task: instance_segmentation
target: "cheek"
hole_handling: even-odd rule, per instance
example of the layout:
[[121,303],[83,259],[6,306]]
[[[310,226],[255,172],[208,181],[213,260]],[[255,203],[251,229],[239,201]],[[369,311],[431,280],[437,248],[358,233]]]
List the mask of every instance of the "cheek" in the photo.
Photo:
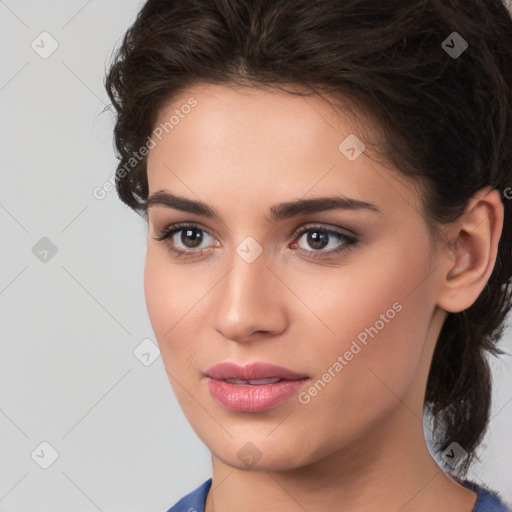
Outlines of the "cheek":
[[144,272],[144,292],[147,309],[154,333],[160,344],[167,330],[172,327],[176,309],[177,297],[176,290],[170,287],[170,279],[167,275],[164,263],[161,259],[156,257],[154,251],[148,246],[146,253]]
[[[305,341],[310,340],[316,348],[349,349],[351,339],[358,339],[363,343],[372,339],[387,339],[390,345],[401,343],[399,333],[407,333],[412,336],[420,331],[424,331],[430,317],[433,298],[429,292],[428,276],[430,263],[424,242],[408,248],[394,240],[386,246],[372,248],[349,256],[344,264],[334,268],[316,265],[297,267],[281,271],[286,282],[293,283],[293,290],[310,311],[293,318],[310,333],[301,337]],[[424,327],[410,332],[408,327],[414,325]]]
[[194,320],[195,310],[194,306],[200,298],[200,292],[194,287],[190,286],[190,274],[187,279],[186,272],[180,272],[180,267],[170,264],[164,252],[147,247],[144,275],[144,290],[147,310],[154,333],[160,349],[162,359],[170,384],[177,399],[187,416],[193,413],[193,400],[191,404],[190,393],[197,394],[197,385],[200,377],[196,360],[199,353],[197,340],[201,339],[199,332],[199,327],[202,323]]
[[[329,450],[334,446],[346,445],[384,424],[393,413],[405,409],[402,404],[415,408],[407,396],[412,387],[421,361],[423,343],[418,326],[423,322],[413,307],[400,301],[404,308],[379,330],[382,324],[375,322],[380,316],[368,315],[365,322],[354,328],[354,335],[340,337],[335,347],[320,347],[323,361],[316,366],[320,370],[310,388],[305,390],[309,396],[302,396],[303,409],[296,419],[310,425],[316,439],[312,443]],[[385,299],[380,307],[373,308],[374,313],[385,312],[390,303]],[[322,425],[328,425],[330,441],[326,443],[322,433]],[[365,344],[360,341],[360,333],[364,334]],[[330,367],[334,378],[328,372]],[[342,363],[337,357],[342,356]]]
[[[310,408],[308,415],[322,417],[324,422],[334,414],[342,418],[345,426],[355,431],[377,419],[399,403],[397,396],[401,398],[406,394],[417,373],[421,361],[434,303],[431,284],[425,277],[429,274],[428,252],[420,245],[410,249],[391,250],[372,261],[355,262],[335,273],[336,278],[326,282],[321,291],[312,287],[307,295],[309,304],[314,304],[322,320],[332,332],[326,336],[317,336],[314,351],[315,380],[313,389],[306,390],[311,400],[304,408]],[[304,396],[304,404],[309,397]],[[311,333],[308,337],[315,340]],[[305,286],[307,279],[301,284]]]
[[[159,345],[165,364],[169,358],[170,352],[174,353],[184,347],[184,343],[179,343],[180,331],[186,323],[188,329],[195,324],[189,320],[194,314],[193,306],[199,299],[202,290],[197,290],[198,282],[191,286],[190,275],[180,270],[181,267],[170,264],[165,252],[148,246],[146,254],[144,273],[144,289],[146,305],[151,324]],[[186,344],[190,347],[194,338],[190,332]]]

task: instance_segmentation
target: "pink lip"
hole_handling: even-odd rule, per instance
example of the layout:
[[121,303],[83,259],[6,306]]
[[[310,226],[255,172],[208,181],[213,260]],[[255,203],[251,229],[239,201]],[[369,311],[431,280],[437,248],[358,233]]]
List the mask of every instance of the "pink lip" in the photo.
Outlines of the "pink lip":
[[[254,363],[243,367],[233,363],[225,362],[212,367],[205,372],[210,393],[218,403],[231,410],[239,412],[262,412],[278,406],[303,388],[309,377],[275,365],[264,363]],[[282,378],[279,382],[269,384],[253,385],[235,384],[227,382],[223,379],[256,380],[268,378]]]
[[307,375],[298,373],[282,367],[267,363],[259,362],[254,363],[243,366],[229,362],[223,362],[212,367],[205,371],[205,375],[214,379],[221,380],[230,379],[253,380],[276,377],[288,380],[296,380],[309,378]]

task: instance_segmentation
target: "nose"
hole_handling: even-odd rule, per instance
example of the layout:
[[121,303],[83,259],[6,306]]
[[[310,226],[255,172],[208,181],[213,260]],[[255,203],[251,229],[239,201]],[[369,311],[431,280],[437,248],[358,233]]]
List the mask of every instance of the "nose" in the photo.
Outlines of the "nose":
[[265,337],[275,336],[283,332],[288,325],[287,311],[285,303],[286,297],[283,290],[283,283],[276,277],[274,269],[270,268],[269,262],[264,253],[250,263],[235,253],[232,260],[231,268],[216,287],[214,314],[213,322],[215,328],[224,338],[238,342],[246,342]]

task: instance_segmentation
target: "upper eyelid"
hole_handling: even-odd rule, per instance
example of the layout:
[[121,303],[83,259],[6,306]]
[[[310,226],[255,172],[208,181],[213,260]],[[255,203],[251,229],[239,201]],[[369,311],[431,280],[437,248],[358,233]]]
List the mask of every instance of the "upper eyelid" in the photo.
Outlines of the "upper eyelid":
[[332,227],[328,225],[324,224],[317,224],[315,225],[310,225],[302,226],[296,229],[293,234],[302,234],[302,232],[314,229],[322,230],[330,233],[334,233],[340,235],[348,237],[356,238],[358,235],[353,231],[347,228],[336,227]]

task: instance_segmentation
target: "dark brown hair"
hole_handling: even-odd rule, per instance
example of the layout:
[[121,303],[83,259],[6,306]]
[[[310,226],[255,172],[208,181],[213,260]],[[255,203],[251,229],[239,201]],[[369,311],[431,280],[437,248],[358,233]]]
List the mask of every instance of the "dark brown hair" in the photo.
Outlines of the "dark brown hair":
[[[496,346],[503,333],[506,315],[511,306],[512,242],[512,21],[504,5],[497,0],[147,0],[116,51],[104,84],[117,114],[114,136],[118,159],[116,186],[120,199],[132,209],[144,215],[148,189],[145,157],[133,164],[128,173],[126,164],[147,142],[162,108],[190,86],[204,83],[278,87],[298,95],[297,85],[311,93],[322,91],[344,100],[348,98],[374,117],[382,135],[382,151],[395,169],[421,184],[428,223],[431,228],[458,218],[475,192],[488,184],[501,192],[505,209],[505,220],[494,271],[481,294],[472,306],[460,313],[449,313],[438,339],[429,374],[425,398],[425,410],[434,420],[433,439],[436,453],[455,441],[470,454],[458,470],[459,476],[466,473],[488,424],[491,399],[491,380],[486,355],[504,353]],[[449,50],[465,50],[459,55]]]

